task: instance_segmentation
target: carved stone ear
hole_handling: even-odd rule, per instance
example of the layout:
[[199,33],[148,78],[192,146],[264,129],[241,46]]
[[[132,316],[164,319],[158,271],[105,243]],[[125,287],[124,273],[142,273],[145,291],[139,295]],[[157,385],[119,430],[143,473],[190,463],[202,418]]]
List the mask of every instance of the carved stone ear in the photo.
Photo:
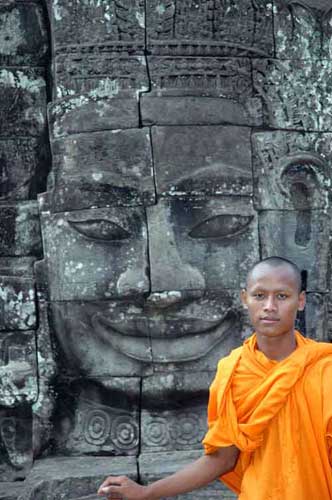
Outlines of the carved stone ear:
[[323,16],[322,21],[322,25],[323,29],[326,34],[326,35],[331,36],[332,32],[332,24],[331,26],[332,20],[332,8],[331,8],[327,10]]

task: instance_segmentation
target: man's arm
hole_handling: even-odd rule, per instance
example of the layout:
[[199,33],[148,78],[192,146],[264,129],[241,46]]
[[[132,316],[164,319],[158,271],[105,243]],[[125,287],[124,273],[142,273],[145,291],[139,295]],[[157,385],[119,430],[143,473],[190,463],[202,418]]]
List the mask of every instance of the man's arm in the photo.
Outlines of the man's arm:
[[194,462],[175,473],[167,477],[145,486],[140,485],[125,476],[109,476],[103,483],[98,490],[98,494],[106,497],[112,493],[112,498],[120,498],[124,497],[128,500],[157,500],[162,497],[171,497],[197,489],[208,484],[223,474],[232,470],[235,466],[240,451],[234,446],[218,449],[214,454],[204,455]]

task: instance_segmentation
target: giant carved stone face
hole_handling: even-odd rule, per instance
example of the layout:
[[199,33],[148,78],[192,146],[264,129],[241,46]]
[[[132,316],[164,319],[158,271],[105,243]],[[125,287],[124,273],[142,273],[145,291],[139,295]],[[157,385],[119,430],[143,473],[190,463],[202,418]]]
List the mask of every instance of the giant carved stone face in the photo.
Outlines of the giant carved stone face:
[[58,138],[53,149],[64,153],[55,157],[59,167],[55,175],[62,179],[53,191],[41,199],[43,232],[49,281],[50,302],[58,341],[65,356],[64,364],[72,370],[90,376],[132,376],[167,370],[172,365],[176,370],[212,369],[219,357],[240,340],[242,325],[237,295],[239,287],[244,283],[247,269],[258,257],[257,216],[249,196],[251,192],[251,162],[248,157],[249,131],[238,126],[234,142],[234,128],[197,126],[193,127],[153,127],[151,135],[146,128],[89,133]]

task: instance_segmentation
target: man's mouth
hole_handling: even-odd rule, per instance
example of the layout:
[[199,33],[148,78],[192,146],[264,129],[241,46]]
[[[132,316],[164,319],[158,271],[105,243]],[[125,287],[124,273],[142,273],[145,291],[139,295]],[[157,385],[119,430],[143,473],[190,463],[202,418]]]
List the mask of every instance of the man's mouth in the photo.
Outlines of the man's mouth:
[[268,324],[272,324],[276,323],[280,321],[279,318],[264,317],[260,318],[260,320],[262,323]]

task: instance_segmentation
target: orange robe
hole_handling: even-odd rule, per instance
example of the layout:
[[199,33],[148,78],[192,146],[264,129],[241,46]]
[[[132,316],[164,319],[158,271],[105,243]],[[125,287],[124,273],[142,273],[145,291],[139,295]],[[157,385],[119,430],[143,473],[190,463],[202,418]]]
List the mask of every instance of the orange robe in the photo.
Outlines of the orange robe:
[[305,338],[296,332],[297,349],[290,356],[279,362],[271,360],[256,348],[256,334],[252,335],[244,344],[219,362],[216,376],[211,386],[208,413],[209,428],[203,442],[206,453],[213,453],[217,448],[234,445],[241,451],[235,470],[219,478],[239,495],[239,500],[332,500],[332,344],[321,343]]

